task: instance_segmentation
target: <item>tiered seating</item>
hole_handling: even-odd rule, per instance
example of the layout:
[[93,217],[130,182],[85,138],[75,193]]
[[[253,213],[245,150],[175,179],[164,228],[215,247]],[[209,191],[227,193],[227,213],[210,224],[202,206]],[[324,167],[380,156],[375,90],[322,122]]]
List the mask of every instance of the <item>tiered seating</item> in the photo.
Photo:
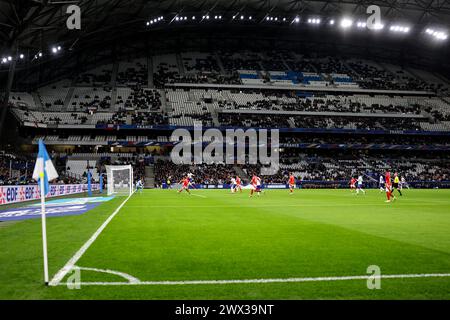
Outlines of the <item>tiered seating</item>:
[[147,85],[148,79],[148,75],[147,58],[140,58],[136,59],[127,61],[119,62],[118,71],[117,75],[116,80],[117,85],[127,85],[131,86],[140,85],[144,86]]
[[38,89],[38,94],[42,105],[45,111],[63,111],[64,103],[66,97],[68,93],[70,86],[70,81],[66,79],[53,84],[42,87]]
[[329,85],[329,82],[324,80],[320,74],[308,72],[303,72],[302,74],[301,72],[302,83],[306,85],[317,86],[324,87]]
[[194,166],[189,164],[183,165],[176,165],[170,161],[157,161],[155,164],[155,181],[157,185],[161,185],[166,182],[169,177],[172,182],[176,183],[185,177],[186,173],[189,172],[193,174],[194,182],[209,184],[218,184],[229,183],[232,176],[235,177],[236,173],[232,165],[217,164],[211,165],[202,164]]
[[175,78],[179,77],[180,72],[177,64],[177,60],[175,54],[168,54],[166,55],[159,55],[153,56],[154,83],[156,87],[160,88],[164,86],[165,83],[173,83]]
[[31,110],[37,109],[35,102],[31,94],[24,92],[11,92],[9,98],[9,102],[18,107],[27,108]]
[[260,53],[261,58],[260,63],[264,70],[287,70],[287,65],[284,60],[291,58],[289,52],[281,51],[270,51],[272,52]]
[[293,79],[293,78],[289,72],[281,71],[269,71],[268,74],[270,81],[276,85],[291,85],[295,83],[297,79]]
[[181,54],[185,71],[187,73],[196,73],[203,72],[214,73],[218,73],[221,71],[217,61],[210,53],[191,52]]
[[264,79],[260,78],[258,72],[254,70],[238,70],[239,77],[243,85],[260,85],[265,83]]
[[[204,91],[199,91],[193,90],[189,91],[179,90],[166,91],[166,96],[171,108],[170,125],[189,126],[194,125],[194,122],[200,122],[206,126],[212,126],[211,110],[208,110],[208,105],[211,105],[211,108],[218,107],[217,103],[212,101],[212,97]],[[205,102],[209,100],[209,103]]]
[[309,61],[313,60],[309,58],[295,53],[288,53],[286,57],[285,56],[285,60],[290,69],[293,70],[301,71],[306,72],[316,72],[316,70]]
[[73,111],[86,111],[90,109],[95,110],[105,111],[109,111],[111,107],[111,89],[106,87],[102,88],[92,87],[76,87],[69,103],[69,109]]
[[109,122],[112,118],[114,114],[115,113],[94,113],[91,118],[90,124],[106,123]]
[[260,62],[262,57],[259,54],[250,52],[238,52],[240,53],[232,52],[220,52],[219,55],[221,59],[224,68],[227,72],[232,73],[238,70],[262,70]]
[[159,111],[161,107],[160,93],[156,90],[143,88],[139,86],[135,86],[131,88],[118,88],[117,93],[116,110],[126,109],[127,110],[150,111]]
[[411,69],[411,73],[419,77],[427,83],[432,84],[437,88],[440,93],[440,94],[444,94],[448,95],[450,92],[450,84],[442,79],[438,77],[430,72],[423,70],[413,68],[409,68],[410,71]]
[[74,175],[78,177],[82,177],[86,178],[88,169],[88,167],[92,175],[92,178],[97,182],[99,178],[99,174],[96,167],[98,163],[94,160],[73,160],[69,158],[66,165],[66,172],[67,172]]
[[450,121],[450,101],[447,101],[445,97],[441,99],[440,98],[436,98],[430,99],[423,101],[423,103],[426,107],[426,111],[430,113],[434,118],[440,121]]
[[344,74],[332,73],[331,76],[333,83],[339,87],[358,88],[360,87],[355,83],[351,77],[346,74]]
[[84,86],[101,86],[110,85],[111,82],[113,65],[109,63],[108,65],[104,65],[90,70],[86,72],[79,74],[76,80],[77,85]]

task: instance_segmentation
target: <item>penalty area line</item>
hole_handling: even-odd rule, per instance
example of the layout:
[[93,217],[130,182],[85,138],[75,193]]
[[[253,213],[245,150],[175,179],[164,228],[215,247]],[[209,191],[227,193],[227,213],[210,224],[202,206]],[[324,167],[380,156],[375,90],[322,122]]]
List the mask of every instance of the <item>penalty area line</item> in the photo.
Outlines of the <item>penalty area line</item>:
[[[61,286],[66,285],[100,286],[133,286],[137,285],[148,286],[166,286],[189,285],[216,285],[239,284],[254,284],[277,283],[290,283],[313,282],[345,281],[352,280],[366,280],[370,278],[376,278],[378,277],[371,275],[360,275],[356,276],[347,276],[325,277],[286,278],[262,279],[247,279],[225,280],[197,280],[175,281],[151,281],[117,282],[77,282],[65,283],[59,282],[57,285]],[[430,274],[409,274],[387,275],[380,275],[378,278],[383,279],[397,279],[420,278],[437,278],[450,277],[450,273],[432,273]]]
[[66,265],[57,272],[54,276],[49,283],[49,286],[54,286],[58,285],[70,270],[72,270],[75,265],[78,261],[92,244],[94,243],[97,238],[106,227],[109,223],[121,209],[134,193],[133,191],[117,208],[103,223],[78,251],[74,255],[66,264]]

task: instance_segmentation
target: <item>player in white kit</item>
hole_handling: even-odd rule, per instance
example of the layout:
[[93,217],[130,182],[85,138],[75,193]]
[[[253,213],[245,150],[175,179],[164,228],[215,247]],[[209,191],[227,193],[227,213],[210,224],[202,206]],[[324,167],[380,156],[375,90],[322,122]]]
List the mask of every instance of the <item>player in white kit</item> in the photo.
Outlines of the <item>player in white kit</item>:
[[236,192],[236,180],[233,176],[231,179],[231,184],[230,189],[231,193],[232,193]]
[[383,175],[380,175],[379,182],[379,186],[380,192],[384,192],[385,190],[384,183],[384,179]]
[[360,176],[358,176],[357,183],[357,187],[356,192],[358,195],[360,191],[364,193],[365,195],[365,190],[362,188],[363,184],[363,178],[360,174]]
[[140,193],[142,193],[144,187],[143,183],[141,179],[139,179],[136,184],[136,193],[139,189]]

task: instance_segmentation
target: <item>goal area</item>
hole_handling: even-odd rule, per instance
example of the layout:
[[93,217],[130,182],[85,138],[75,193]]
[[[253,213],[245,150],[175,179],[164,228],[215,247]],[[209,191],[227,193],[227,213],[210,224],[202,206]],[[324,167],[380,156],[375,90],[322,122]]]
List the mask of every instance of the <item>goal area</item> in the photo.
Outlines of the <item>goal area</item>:
[[107,195],[123,195],[127,196],[132,194],[134,189],[133,182],[133,169],[131,165],[110,165],[106,166],[107,176]]

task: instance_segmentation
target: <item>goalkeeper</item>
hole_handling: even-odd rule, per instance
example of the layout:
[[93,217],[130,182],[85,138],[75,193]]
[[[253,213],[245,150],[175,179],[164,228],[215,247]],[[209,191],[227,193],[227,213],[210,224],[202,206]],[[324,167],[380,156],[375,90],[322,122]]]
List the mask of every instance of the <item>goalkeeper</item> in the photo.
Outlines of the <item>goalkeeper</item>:
[[136,184],[136,193],[139,189],[140,192],[141,194],[144,187],[143,183],[141,179],[139,179]]

